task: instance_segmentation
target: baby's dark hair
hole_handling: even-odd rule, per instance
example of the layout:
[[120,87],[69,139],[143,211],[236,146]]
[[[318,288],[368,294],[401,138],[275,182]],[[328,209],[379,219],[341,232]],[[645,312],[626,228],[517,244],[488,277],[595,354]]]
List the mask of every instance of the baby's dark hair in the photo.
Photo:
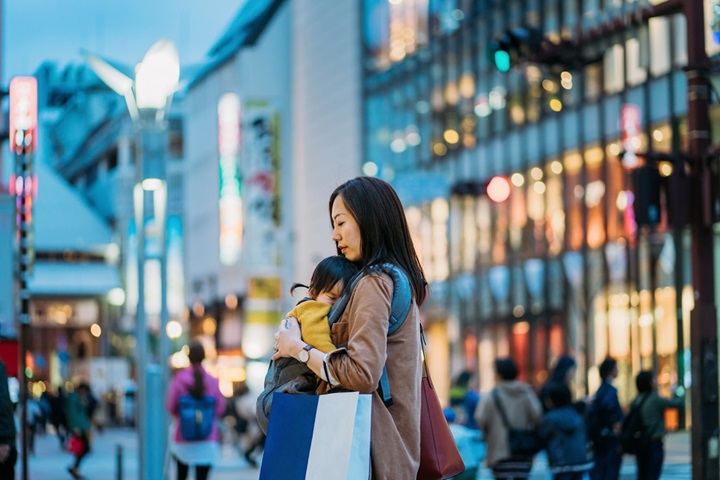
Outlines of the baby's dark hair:
[[307,288],[310,296],[314,298],[322,292],[330,290],[339,282],[343,282],[343,286],[347,286],[352,278],[360,270],[355,264],[343,256],[339,255],[335,255],[326,258],[319,262],[312,273],[309,286],[299,283],[295,283],[290,290],[291,296],[297,287]]

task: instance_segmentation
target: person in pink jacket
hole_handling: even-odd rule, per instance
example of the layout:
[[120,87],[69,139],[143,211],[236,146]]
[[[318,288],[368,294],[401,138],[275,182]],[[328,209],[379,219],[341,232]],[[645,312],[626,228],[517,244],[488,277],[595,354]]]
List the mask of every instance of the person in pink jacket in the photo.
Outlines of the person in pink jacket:
[[166,400],[166,407],[175,420],[171,427],[171,435],[170,450],[177,463],[177,480],[186,480],[190,466],[195,465],[195,480],[207,480],[211,467],[219,448],[220,437],[217,421],[213,422],[212,430],[209,436],[201,440],[187,441],[181,434],[178,415],[180,396],[191,395],[200,398],[210,395],[215,401],[215,419],[220,418],[225,410],[225,400],[219,389],[218,380],[210,375],[201,365],[205,357],[204,348],[200,342],[194,341],[189,348],[189,358],[191,366],[177,372],[174,376],[170,384]]

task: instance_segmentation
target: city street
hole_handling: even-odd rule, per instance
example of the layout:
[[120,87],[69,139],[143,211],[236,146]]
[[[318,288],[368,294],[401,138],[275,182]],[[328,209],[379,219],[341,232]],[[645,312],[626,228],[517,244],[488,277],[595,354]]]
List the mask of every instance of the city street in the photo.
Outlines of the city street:
[[[93,450],[81,467],[82,473],[87,480],[117,480],[117,446],[123,446],[123,473],[122,480],[137,480],[137,439],[135,430],[123,429],[107,429],[101,434],[95,434],[92,446]],[[36,438],[36,454],[29,457],[29,480],[67,480],[71,476],[65,471],[70,462],[70,455],[60,449],[56,437],[49,435]],[[666,456],[662,479],[669,480],[681,480],[690,479],[689,433],[684,432],[668,435],[666,443]],[[222,454],[211,473],[212,480],[257,480],[258,470],[251,468],[231,446],[225,445],[222,450]],[[543,454],[536,458],[531,479],[539,480],[548,478],[547,465]],[[623,464],[621,478],[625,480],[634,479],[636,472],[633,457],[625,456]],[[483,479],[492,478],[487,470],[483,470],[478,478]]]
[[[122,447],[123,455],[121,480],[137,480],[138,474],[137,431],[126,428],[105,429],[102,433],[94,433],[91,452],[82,463],[80,470],[86,480],[118,480],[117,471],[117,454],[118,446]],[[60,448],[56,436],[47,434],[36,438],[35,453],[29,457],[29,480],[66,480],[72,478],[66,469],[71,463],[71,456]],[[215,465],[211,473],[211,480],[257,480],[258,470],[253,469],[247,463],[230,445],[224,445],[219,460]],[[17,472],[20,472],[20,458],[18,458]],[[194,478],[191,471],[190,479]],[[174,467],[170,471],[174,473]]]

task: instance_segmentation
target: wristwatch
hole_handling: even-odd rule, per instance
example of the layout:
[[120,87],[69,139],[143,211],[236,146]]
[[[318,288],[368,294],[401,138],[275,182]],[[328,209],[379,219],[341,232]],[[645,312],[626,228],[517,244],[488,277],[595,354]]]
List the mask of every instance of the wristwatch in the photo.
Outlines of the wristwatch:
[[309,361],[310,357],[309,351],[314,348],[313,346],[308,344],[309,345],[306,345],[298,352],[297,357],[298,355],[298,360],[304,364],[305,364]]

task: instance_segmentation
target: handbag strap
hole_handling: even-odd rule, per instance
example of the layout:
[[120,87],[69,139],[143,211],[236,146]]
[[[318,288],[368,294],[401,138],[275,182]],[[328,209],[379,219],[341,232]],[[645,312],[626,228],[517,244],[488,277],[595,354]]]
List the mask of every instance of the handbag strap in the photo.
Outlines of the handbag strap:
[[498,389],[493,389],[492,394],[495,405],[499,412],[502,419],[504,425],[506,429],[510,430],[511,426],[510,425],[504,409],[501,404],[497,390]]
[[427,364],[426,356],[425,352],[424,347],[427,343],[424,334],[424,330],[420,322],[420,345],[421,347],[424,376],[430,379],[430,375]]

